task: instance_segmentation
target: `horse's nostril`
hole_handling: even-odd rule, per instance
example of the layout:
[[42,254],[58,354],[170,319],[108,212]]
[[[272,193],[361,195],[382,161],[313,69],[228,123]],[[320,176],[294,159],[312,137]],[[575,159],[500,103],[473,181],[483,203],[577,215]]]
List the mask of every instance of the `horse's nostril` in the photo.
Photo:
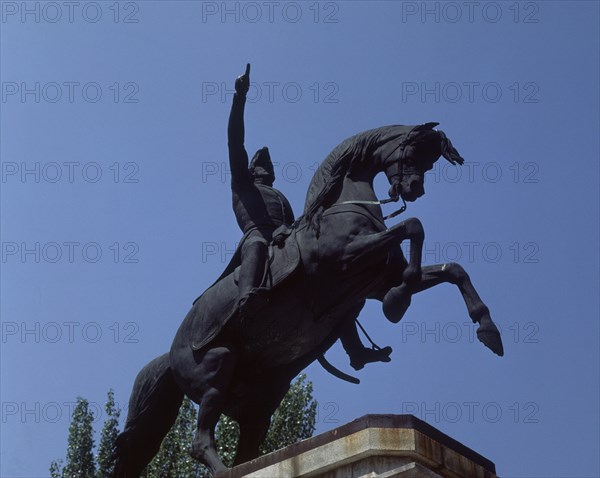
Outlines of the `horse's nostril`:
[[410,191],[414,193],[422,193],[423,191],[423,184],[418,180],[412,180],[410,184]]

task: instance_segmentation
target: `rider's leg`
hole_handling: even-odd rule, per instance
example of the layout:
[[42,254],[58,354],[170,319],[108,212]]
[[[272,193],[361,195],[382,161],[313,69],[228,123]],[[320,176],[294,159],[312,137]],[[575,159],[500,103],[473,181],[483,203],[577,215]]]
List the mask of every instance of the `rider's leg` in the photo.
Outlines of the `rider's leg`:
[[268,240],[256,230],[256,234],[251,234],[244,243],[242,247],[242,256],[238,282],[239,294],[239,304],[243,315],[250,315],[266,305],[266,300],[256,293],[256,288],[260,286],[264,273],[268,256]]
[[364,299],[347,312],[346,317],[340,327],[340,340],[344,349],[349,356],[351,366],[356,370],[362,369],[366,363],[381,361],[384,362],[390,362],[389,356],[392,351],[391,347],[386,347],[379,349],[370,349],[365,347],[361,341],[358,332],[355,320],[357,318],[365,304]]
[[361,341],[357,330],[356,323],[352,320],[346,322],[341,330],[340,339],[343,347],[350,359],[350,365],[356,370],[362,369],[366,363],[377,362],[391,362],[389,356],[393,349],[389,346],[378,349],[370,349],[365,347]]

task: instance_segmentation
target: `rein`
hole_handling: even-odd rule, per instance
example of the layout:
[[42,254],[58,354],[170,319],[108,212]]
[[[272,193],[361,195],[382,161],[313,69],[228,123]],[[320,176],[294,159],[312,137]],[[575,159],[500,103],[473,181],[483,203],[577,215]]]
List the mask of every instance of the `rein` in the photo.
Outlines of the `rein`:
[[[397,202],[402,197],[400,196],[381,200],[354,200],[344,201],[340,203],[336,203],[337,205],[352,204],[378,205],[385,204],[392,202]],[[385,220],[390,219],[397,216],[405,211],[407,207],[405,200],[402,198],[403,205],[397,210],[388,215],[383,218]]]

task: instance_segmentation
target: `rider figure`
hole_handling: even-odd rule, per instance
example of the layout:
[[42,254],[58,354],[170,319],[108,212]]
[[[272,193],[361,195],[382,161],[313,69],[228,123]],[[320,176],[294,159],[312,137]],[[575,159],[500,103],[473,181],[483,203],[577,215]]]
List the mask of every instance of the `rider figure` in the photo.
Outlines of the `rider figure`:
[[[264,273],[268,256],[268,246],[272,239],[273,231],[281,225],[291,225],[294,220],[292,208],[285,196],[273,186],[275,176],[268,148],[264,147],[257,151],[248,166],[248,155],[244,146],[244,110],[246,97],[250,84],[250,65],[248,64],[244,74],[236,79],[234,97],[228,125],[228,138],[229,160],[232,177],[232,198],[233,208],[238,224],[245,236],[241,251],[241,262],[238,285],[239,289],[238,303],[241,315],[245,317],[252,317],[267,304],[265,290],[260,288]],[[380,349],[366,349],[361,342],[353,320],[349,320],[341,334],[342,344],[351,359],[351,365],[359,371],[366,363],[378,361],[390,362],[391,347]]]
[[228,125],[228,138],[229,160],[232,177],[232,203],[237,222],[246,237],[242,245],[239,279],[239,304],[242,315],[253,315],[267,303],[259,288],[263,277],[268,256],[268,246],[272,239],[273,230],[284,224],[290,225],[294,220],[293,211],[288,201],[282,193],[272,187],[275,178],[268,148],[264,147],[257,151],[248,166],[248,156],[244,146],[244,108],[250,81],[249,76],[250,66],[248,63],[245,74],[236,79],[234,97]]

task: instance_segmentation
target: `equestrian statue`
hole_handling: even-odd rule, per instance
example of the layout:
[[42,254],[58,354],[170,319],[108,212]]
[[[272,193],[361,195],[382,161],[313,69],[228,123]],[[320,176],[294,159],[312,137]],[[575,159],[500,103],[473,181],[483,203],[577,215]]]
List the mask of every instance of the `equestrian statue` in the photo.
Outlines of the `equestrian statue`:
[[[357,319],[367,299],[381,300],[384,317],[394,323],[400,322],[411,302],[411,295],[446,282],[458,286],[471,320],[478,325],[477,338],[500,357],[504,352],[500,334],[465,270],[455,262],[421,267],[424,230],[418,218],[410,218],[389,227],[384,221],[406,210],[406,204],[424,195],[424,176],[441,156],[453,164],[463,165],[464,161],[443,131],[434,129],[439,123],[385,126],[356,134],[335,147],[317,169],[309,185],[303,215],[296,220],[286,196],[272,186],[275,178],[268,148],[259,148],[249,165],[244,145],[243,111],[251,74],[249,64],[244,74],[237,79],[228,129],[229,158],[232,175],[233,210],[244,237],[224,273],[194,302],[175,335],[170,352],[154,359],[139,372],[134,384],[124,431],[117,437],[115,478],[137,478],[159,450],[162,440],[173,425],[185,394],[199,406],[197,430],[191,448],[191,456],[206,465],[214,474],[225,469],[215,449],[214,430],[222,413],[239,422],[240,434],[234,465],[256,458],[269,427],[271,417],[297,375],[315,360],[340,378],[359,382],[330,365],[322,356],[339,339],[357,371],[370,362],[390,360],[391,347],[366,349],[360,340],[356,329]],[[377,200],[372,184],[378,173],[384,173],[390,184],[389,199]],[[402,200],[404,206],[385,218],[380,204]],[[406,259],[400,246],[406,239],[411,245]]]

